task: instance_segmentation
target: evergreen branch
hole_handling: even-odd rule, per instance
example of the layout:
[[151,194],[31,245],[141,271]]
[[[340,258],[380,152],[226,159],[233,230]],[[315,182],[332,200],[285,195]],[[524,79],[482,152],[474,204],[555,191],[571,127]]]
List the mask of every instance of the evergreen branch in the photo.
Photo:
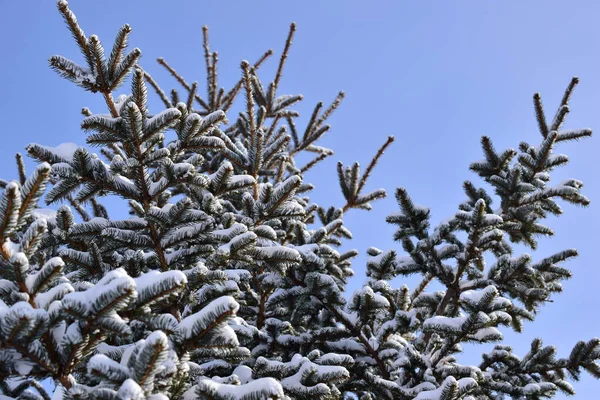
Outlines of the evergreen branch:
[[127,41],[128,37],[132,30],[128,24],[124,24],[119,30],[116,37],[108,62],[107,62],[109,78],[113,80],[118,65],[122,62],[123,56],[123,52],[127,46]]
[[315,127],[318,127],[317,121],[319,112],[323,106],[323,102],[318,102],[320,103],[317,103],[310,118],[304,133],[303,135],[301,148],[303,148],[307,146],[303,144],[307,142],[309,138],[311,133]]
[[195,81],[191,86],[189,92],[188,98],[186,102],[186,107],[188,111],[188,112],[192,112],[193,101],[194,101],[198,84],[199,83]]
[[202,27],[203,39],[203,44],[205,63],[205,67],[207,76],[207,80],[208,104],[207,111],[214,109],[214,95],[213,91],[214,87],[213,83],[214,77],[214,66],[211,62],[211,54],[209,46],[208,27],[206,25]]
[[574,89],[577,85],[579,82],[579,78],[577,77],[573,77],[570,82],[561,100],[560,105],[563,106],[568,105],[571,96]]
[[94,62],[94,69],[95,75],[99,81],[100,90],[108,90],[108,71],[107,69],[104,51],[99,39],[96,35],[91,35],[89,39],[90,49]]
[[26,177],[26,172],[25,167],[22,156],[20,153],[16,153],[15,157],[16,159],[17,166],[19,177],[20,184],[23,185],[25,182],[27,178]]
[[83,221],[87,221],[91,220],[87,212],[78,201],[76,201],[70,194],[66,196],[66,199],[73,207],[78,213],[82,219]]
[[243,74],[245,84],[246,96],[246,109],[250,131],[250,142],[255,144],[256,140],[255,136],[256,134],[256,128],[254,114],[254,108],[253,93],[250,73],[249,64],[247,61],[242,61],[241,66]]
[[151,334],[141,351],[138,353],[138,357],[145,365],[140,375],[136,367],[137,382],[142,386],[146,385],[148,380],[152,379],[157,372],[161,365],[167,359],[168,343],[166,335],[162,331],[158,331],[152,334]]
[[22,200],[21,201],[21,206],[19,209],[19,225],[21,225],[25,222],[24,220],[30,213],[36,205],[37,201],[45,189],[45,186],[48,181],[51,170],[50,164],[45,163],[39,165],[30,179],[27,180],[21,189]]
[[286,40],[284,50],[283,50],[272,87],[273,87],[273,92],[276,92],[280,82],[286,60],[288,56],[289,51],[292,41],[294,33],[296,29],[296,24],[292,23]]
[[42,368],[50,373],[53,377],[57,377],[63,386],[68,389],[71,385],[67,378],[59,375],[59,373],[56,368],[51,365],[41,358],[36,355],[27,348],[24,343],[17,341],[13,342],[7,341],[7,344],[12,347],[24,356]]
[[300,170],[300,175],[304,174],[310,169],[329,156],[330,156],[334,153],[333,152],[330,152],[326,153],[322,153],[309,162],[303,167]]
[[[147,105],[147,90],[144,77],[143,71],[139,68],[135,68],[132,81],[131,88],[132,92],[131,96],[131,100],[136,104],[142,116],[142,123],[146,122],[148,112]],[[130,103],[124,105],[125,107]]]
[[550,128],[550,132],[558,132],[561,126],[570,110],[568,106],[569,105],[562,105],[558,110],[553,120]]
[[0,204],[0,214],[1,218],[0,227],[0,239],[2,242],[2,254],[7,261],[10,258],[5,247],[6,244],[5,239],[9,237],[17,226],[19,215],[19,211],[21,207],[21,196],[19,186],[16,182],[10,182],[5,189]]
[[[418,286],[414,289],[413,293],[410,295],[410,299],[413,300],[417,298],[427,287],[432,280],[433,280],[434,276],[432,273],[428,272],[423,276]],[[408,308],[408,309],[412,308],[412,301]]]
[[540,94],[536,92],[533,97],[534,103],[535,112],[540,132],[544,138],[548,135],[549,131],[546,121],[545,113],[544,112]]
[[67,0],[59,0],[57,3],[58,9],[69,29],[73,37],[76,41],[79,47],[87,62],[89,69],[93,70],[94,66],[91,53],[88,44],[88,40],[85,35],[84,31],[80,27],[76,17],[69,8]]
[[273,119],[266,133],[265,138],[265,142],[268,142],[273,134],[281,116],[278,113]]
[[338,163],[338,175],[340,180],[340,184],[345,198],[347,202],[342,208],[343,213],[352,208],[361,208],[370,209],[368,202],[380,198],[385,197],[385,191],[379,190],[363,196],[361,192],[374,167],[386,149],[394,140],[394,136],[389,136],[385,143],[378,151],[369,164],[362,178],[359,178],[359,164],[355,163],[352,168],[348,167],[347,171],[344,171],[341,163]]
[[[222,102],[221,109],[224,111],[228,111],[233,103],[234,100],[237,94],[242,87],[245,81],[243,76],[230,91],[225,94],[222,98]],[[265,60],[273,54],[273,50],[267,50],[251,68],[251,73],[255,73],[259,68]]]
[[113,118],[115,118],[119,117],[119,112],[118,112],[111,92],[104,92],[103,95],[106,104],[109,109],[110,113]]
[[212,55],[211,70],[211,81],[210,85],[211,101],[213,105],[213,108],[216,108],[218,106],[217,99],[217,74],[218,68],[217,70],[218,60],[218,53],[213,51]]
[[334,100],[317,121],[315,126],[319,126],[328,119],[331,115],[341,104],[341,103],[345,96],[345,92],[344,91],[340,91]]
[[167,97],[163,90],[162,90],[156,82],[152,77],[152,76],[145,71],[144,70],[144,75],[146,80],[154,89],[166,107],[171,108],[173,107],[173,105]]
[[357,189],[355,193],[360,193],[362,190],[373,169],[385,151],[388,146],[395,140],[394,136],[388,136],[387,140],[377,152],[367,167],[361,179]]
[[97,91],[94,75],[88,70],[83,68],[71,61],[61,56],[56,55],[49,58],[49,66],[61,76],[82,87],[93,92]]
[[[164,67],[165,67],[170,74],[189,92],[191,90],[191,86],[183,79],[179,73],[175,70],[161,57],[157,59],[157,62]],[[207,103],[198,95],[196,93],[195,97],[196,101],[207,111],[211,109]],[[175,104],[178,102],[174,101],[171,103]]]
[[114,73],[112,77],[112,82],[110,86],[107,90],[108,92],[117,89],[123,82],[126,77],[137,62],[141,56],[141,51],[139,48],[135,48],[127,54],[119,64]]

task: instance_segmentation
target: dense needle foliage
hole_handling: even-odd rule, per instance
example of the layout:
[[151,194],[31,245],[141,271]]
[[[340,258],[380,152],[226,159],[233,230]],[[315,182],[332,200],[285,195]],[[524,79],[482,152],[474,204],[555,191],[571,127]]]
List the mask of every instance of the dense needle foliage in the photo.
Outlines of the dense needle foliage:
[[[555,348],[535,339],[528,354],[516,355],[502,340],[501,326],[520,331],[524,320],[529,320],[571,274],[562,264],[577,254],[572,248],[538,259],[516,252],[514,244],[536,248],[536,237],[553,235],[543,219],[563,212],[556,200],[587,206],[578,179],[550,185],[551,171],[567,163],[567,156],[553,152],[562,142],[588,137],[591,130],[562,130],[576,78],[571,81],[553,119],[547,119],[539,94],[533,97],[541,137],[538,144],[521,143],[516,150],[495,151],[490,138],[482,138],[483,158],[470,167],[493,191],[464,182],[465,199],[455,214],[436,226],[430,226],[429,209],[415,204],[404,189],[395,190],[400,210],[386,219],[397,226],[397,250],[368,249],[367,282],[347,302],[344,293],[355,251],[339,252],[342,242],[352,238],[342,219],[352,209],[371,209],[371,202],[385,196],[385,191],[363,192],[368,177],[393,138],[384,143],[362,174],[358,164],[337,166],[345,206],[324,208],[310,202],[308,193],[314,188],[302,177],[333,152],[316,143],[330,128],[326,121],[344,99],[341,92],[329,106],[320,103],[302,124],[294,107],[303,97],[278,93],[282,72],[296,27],[292,25],[274,78],[265,85],[257,75],[270,50],[255,63],[241,62],[241,78],[230,90],[218,87],[218,54],[209,48],[207,28],[203,29],[208,91],[201,97],[198,83],[188,83],[165,60],[158,59],[184,89],[166,94],[140,64],[140,49],[126,50],[130,26],[121,27],[109,53],[96,35],[86,36],[65,0],[57,5],[83,55],[77,62],[55,55],[49,65],[67,80],[105,99],[108,112],[96,115],[83,108],[82,129],[87,132],[87,148],[64,145],[53,148],[31,143],[26,152],[40,164],[28,177],[21,156],[17,155],[19,180],[1,183],[0,222],[0,393],[1,399],[229,399],[407,399],[429,400],[538,399],[573,390],[567,379],[577,379],[584,370],[600,378],[600,340],[580,341],[566,358],[556,358]],[[460,364],[461,343],[498,343],[476,366]],[[115,220],[102,201],[108,195],[121,197],[132,217]],[[416,288],[390,286],[392,278],[416,274],[423,278]],[[148,91],[154,91],[164,105],[162,110],[148,109]],[[129,95],[112,96],[124,83],[129,85]],[[439,282],[445,290],[428,292],[430,282]],[[237,98],[244,111],[235,116],[231,110]],[[299,154],[312,154],[307,164],[298,165]],[[50,381],[56,388],[53,395],[47,393]]]

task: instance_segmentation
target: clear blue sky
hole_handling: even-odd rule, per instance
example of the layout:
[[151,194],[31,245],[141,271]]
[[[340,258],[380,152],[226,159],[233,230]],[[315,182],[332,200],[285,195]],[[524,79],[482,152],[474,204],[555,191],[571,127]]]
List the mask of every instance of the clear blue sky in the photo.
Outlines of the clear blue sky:
[[[74,1],[70,2],[87,34],[97,33],[108,48],[118,27],[127,22],[133,27],[131,43],[143,50],[142,64],[167,90],[176,85],[154,61],[162,55],[190,81],[205,82],[200,27],[210,25],[212,47],[220,52],[222,84],[227,88],[238,78],[240,59],[255,60],[267,47],[280,51],[290,22],[297,21],[298,30],[282,85],[283,92],[305,94],[304,117],[318,100],[330,101],[341,88],[348,94],[341,109],[330,119],[334,129],[320,144],[334,148],[336,154],[307,179],[318,186],[312,198],[321,205],[342,205],[335,170],[335,161],[365,163],[390,133],[398,138],[373,174],[370,188],[385,187],[391,195],[397,185],[407,188],[416,202],[431,207],[435,222],[452,214],[463,197],[461,182],[474,177],[467,171],[470,162],[480,158],[479,139],[483,133],[492,137],[497,148],[516,147],[520,141],[539,142],[532,106],[532,94],[540,90],[547,110],[553,112],[571,76],[580,76],[566,128],[600,127],[600,51],[598,47],[600,3],[593,1],[487,1],[435,2],[365,1],[293,2],[271,1],[238,2],[152,1]],[[3,22],[0,26],[0,85],[2,89],[0,165],[3,178],[16,178],[13,156],[31,141],[53,146],[66,141],[84,143],[84,135],[79,129],[81,107],[88,106],[95,112],[105,112],[102,100],[63,80],[47,67],[47,58],[55,53],[79,60],[80,56],[52,1],[2,1],[0,7]],[[581,143],[564,145],[560,149],[571,157],[571,165],[555,174],[558,181],[572,176],[583,180],[592,204],[587,210],[565,205],[565,216],[550,222],[556,237],[541,242],[534,260],[564,248],[577,247],[582,255],[568,265],[575,273],[553,304],[546,305],[535,323],[527,325],[523,335],[507,334],[506,339],[522,356],[535,336],[544,338],[547,344],[556,344],[564,356],[577,341],[600,335],[596,292],[600,279],[597,254],[600,192],[599,164],[594,162],[600,149],[598,136]],[[345,221],[356,237],[351,246],[364,253],[367,247],[400,248],[390,240],[394,229],[383,222],[386,215],[398,209],[392,197],[377,203],[371,213],[351,211]],[[600,384],[587,376],[575,386],[580,399],[594,398]],[[364,279],[364,255],[355,264],[356,277],[350,284],[355,289]],[[275,58],[263,69],[265,79],[271,79]]]

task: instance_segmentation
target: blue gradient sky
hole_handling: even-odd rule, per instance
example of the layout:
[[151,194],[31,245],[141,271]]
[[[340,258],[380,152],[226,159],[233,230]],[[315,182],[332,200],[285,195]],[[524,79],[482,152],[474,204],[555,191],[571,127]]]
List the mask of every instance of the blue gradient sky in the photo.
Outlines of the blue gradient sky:
[[[220,50],[221,84],[227,88],[238,79],[240,59],[254,60],[268,48],[281,51],[289,23],[295,20],[299,27],[281,87],[283,92],[305,94],[304,106],[298,108],[306,118],[316,101],[330,102],[340,89],[348,93],[342,107],[330,120],[334,129],[320,144],[333,148],[337,153],[306,178],[317,186],[312,199],[321,205],[344,205],[336,183],[335,161],[366,163],[390,133],[397,139],[372,176],[369,188],[385,187],[391,195],[397,185],[407,188],[416,202],[431,207],[434,222],[452,215],[463,198],[461,182],[474,177],[468,171],[469,163],[480,158],[479,137],[484,134],[491,136],[497,148],[516,147],[520,141],[539,142],[531,100],[533,92],[540,91],[548,112],[553,112],[572,75],[582,80],[575,93],[566,128],[600,127],[600,51],[598,47],[600,3],[592,1],[463,1],[459,2],[425,1],[236,2],[80,1],[70,2],[87,34],[97,33],[108,48],[118,27],[127,21],[133,28],[131,44],[143,50],[142,64],[167,90],[176,85],[154,61],[162,55],[190,81],[205,79],[201,42],[201,26],[210,25],[212,48]],[[79,129],[81,107],[86,106],[95,112],[105,113],[102,100],[61,79],[46,66],[48,57],[57,53],[80,61],[79,53],[56,10],[53,1],[35,2],[2,1],[0,7],[3,22],[0,26],[0,85],[2,89],[0,165],[3,179],[17,177],[12,157],[30,141],[52,146],[64,142],[84,143],[84,135]],[[534,260],[565,248],[578,247],[581,257],[568,264],[575,274],[555,303],[545,306],[535,323],[526,325],[523,335],[507,334],[505,340],[524,356],[532,339],[539,336],[558,347],[559,355],[566,356],[576,341],[600,335],[596,292],[600,279],[598,260],[600,180],[598,176],[598,137],[578,143],[562,145],[560,149],[571,157],[572,163],[555,174],[556,182],[571,176],[583,180],[592,204],[587,210],[566,205],[564,217],[550,221],[556,237],[542,240]],[[390,240],[394,229],[384,223],[385,216],[397,209],[393,196],[375,204],[372,212],[351,211],[345,221],[354,234],[352,246],[362,252],[355,265],[356,276],[351,283],[352,290],[363,282],[366,247],[400,248]],[[600,384],[587,376],[575,385],[580,400],[596,397]],[[273,58],[260,74],[270,81],[276,62]],[[483,346],[470,350],[464,360],[475,362]]]

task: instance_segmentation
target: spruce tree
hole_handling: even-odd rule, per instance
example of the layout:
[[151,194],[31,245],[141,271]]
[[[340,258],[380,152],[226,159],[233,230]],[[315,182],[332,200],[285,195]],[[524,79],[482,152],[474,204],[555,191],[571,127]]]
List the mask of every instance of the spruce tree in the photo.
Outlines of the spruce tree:
[[[0,207],[0,394],[2,399],[228,399],[408,399],[429,400],[538,399],[552,397],[556,392],[575,393],[567,379],[578,379],[583,370],[599,378],[600,339],[579,342],[567,358],[557,358],[555,348],[535,339],[528,354],[518,356],[502,340],[501,326],[519,331],[572,273],[563,264],[578,253],[570,248],[537,260],[518,251],[523,245],[535,250],[537,237],[554,233],[544,223],[546,216],[563,214],[557,200],[584,206],[590,203],[574,178],[551,186],[551,170],[568,163],[567,156],[553,152],[560,143],[590,136],[591,130],[562,130],[576,78],[571,81],[554,117],[548,120],[538,93],[533,100],[540,133],[539,144],[520,143],[517,150],[495,151],[490,138],[482,137],[483,159],[470,167],[487,185],[488,189],[464,182],[465,200],[451,218],[431,227],[429,208],[416,205],[404,189],[395,190],[400,211],[386,218],[396,229],[397,250],[368,249],[367,282],[347,301],[344,296],[356,251],[339,252],[340,245],[352,237],[342,218],[353,209],[369,210],[373,201],[385,196],[385,190],[363,191],[368,177],[393,138],[386,140],[362,174],[358,163],[337,166],[345,206],[324,208],[310,202],[311,185],[302,177],[333,152],[316,143],[331,128],[326,122],[345,96],[341,92],[329,106],[319,103],[303,124],[293,107],[302,97],[277,92],[295,28],[292,24],[274,78],[264,86],[257,73],[272,51],[267,52],[254,63],[241,62],[241,79],[229,90],[218,86],[218,54],[210,49],[207,28],[203,30],[208,92],[201,96],[198,83],[189,83],[164,60],[158,60],[184,89],[166,94],[140,64],[140,49],[126,50],[130,26],[122,26],[108,55],[97,36],[86,36],[65,0],[57,6],[83,56],[76,62],[54,55],[49,65],[63,77],[106,101],[105,115],[83,109],[82,129],[87,132],[87,146],[99,149],[96,154],[84,147],[28,145],[27,154],[40,163],[33,173],[27,176],[21,155],[17,155],[18,180],[0,182],[3,189]],[[476,366],[460,364],[461,343],[497,343]],[[102,203],[107,196],[119,196],[132,217],[116,220]],[[423,278],[416,288],[392,287],[390,279],[415,274]],[[148,91],[154,91],[165,106],[161,111],[148,109]],[[426,291],[432,281],[442,285],[443,291]],[[125,83],[130,95],[112,96]],[[313,154],[306,164],[299,165],[300,154]],[[241,104],[242,112],[233,116],[232,105]],[[48,391],[48,381],[56,387],[54,396]],[[41,208],[41,199],[55,211]]]

